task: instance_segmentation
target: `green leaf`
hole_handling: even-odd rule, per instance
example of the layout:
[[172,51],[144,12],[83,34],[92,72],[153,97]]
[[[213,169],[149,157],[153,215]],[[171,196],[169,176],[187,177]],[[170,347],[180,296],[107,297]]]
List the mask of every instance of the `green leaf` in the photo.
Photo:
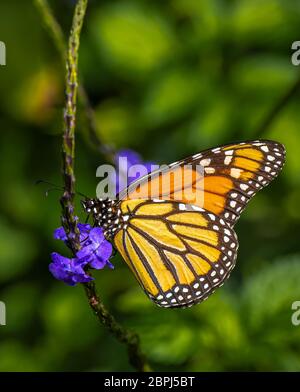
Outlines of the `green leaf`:
[[112,4],[97,12],[92,23],[93,34],[101,52],[105,56],[105,60],[115,66],[115,70],[121,73],[125,72],[132,73],[144,73],[158,66],[168,58],[172,54],[175,47],[173,38],[169,28],[165,20],[161,18],[159,14],[150,7],[146,7],[132,3],[131,2]]
[[26,271],[26,270],[33,261],[37,253],[37,245],[33,236],[24,230],[16,229],[3,220],[0,220],[0,282],[7,281],[18,276]]

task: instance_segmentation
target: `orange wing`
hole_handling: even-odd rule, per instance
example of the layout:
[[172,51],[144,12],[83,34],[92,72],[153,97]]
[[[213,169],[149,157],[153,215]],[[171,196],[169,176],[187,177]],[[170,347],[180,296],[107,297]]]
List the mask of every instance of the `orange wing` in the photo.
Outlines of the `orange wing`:
[[[172,200],[198,206],[225,219],[228,224],[233,226],[248,202],[258,191],[269,184],[280,172],[285,162],[285,149],[283,145],[273,141],[258,140],[228,145],[210,149],[169,165],[162,171],[153,172],[130,185],[128,189],[119,195],[119,199],[149,199]],[[203,175],[196,168],[201,166]],[[188,181],[184,180],[188,177]]]

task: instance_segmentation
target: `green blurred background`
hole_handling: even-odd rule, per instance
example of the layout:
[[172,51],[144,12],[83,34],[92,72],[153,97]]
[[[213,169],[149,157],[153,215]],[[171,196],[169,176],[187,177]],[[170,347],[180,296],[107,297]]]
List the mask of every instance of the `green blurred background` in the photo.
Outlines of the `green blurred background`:
[[[98,137],[117,148],[133,148],[149,161],[167,163],[216,145],[258,137],[275,139],[285,144],[287,149],[287,163],[280,177],[252,201],[236,226],[240,247],[237,265],[229,281],[203,304],[189,309],[177,310],[159,309],[146,298],[123,261],[117,256],[113,261],[116,270],[106,269],[95,273],[100,294],[117,319],[140,334],[143,349],[155,370],[225,371],[242,370],[272,371],[277,370],[300,371],[300,328],[291,324],[292,303],[300,298],[300,132],[300,94],[296,93],[283,110],[278,113],[268,129],[259,135],[256,131],[271,108],[299,77],[300,69],[291,64],[291,43],[299,39],[300,1],[284,0],[164,0],[108,0],[90,2],[83,32],[80,59],[81,76],[96,112]],[[67,248],[52,238],[52,231],[60,225],[59,192],[52,192],[45,198],[45,187],[33,185],[38,178],[61,184],[60,159],[64,72],[57,52],[32,1],[4,0],[0,2],[0,38],[7,46],[7,65],[0,67],[0,155],[1,159],[0,226],[0,298],[7,305],[7,326],[0,326],[0,371],[131,370],[124,347],[113,339],[94,317],[88,306],[82,287],[69,287],[53,279],[48,270],[51,251],[59,251],[68,256]],[[77,189],[93,197],[98,180],[95,175],[96,167],[106,161],[90,140],[84,113],[79,109],[76,154]],[[75,3],[70,0],[52,0],[50,3],[67,36]]]

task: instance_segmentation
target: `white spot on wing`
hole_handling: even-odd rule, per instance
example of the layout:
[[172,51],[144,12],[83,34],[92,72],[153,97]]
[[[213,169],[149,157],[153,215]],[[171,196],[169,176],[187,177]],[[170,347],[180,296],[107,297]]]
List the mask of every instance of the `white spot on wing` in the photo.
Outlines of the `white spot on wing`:
[[200,165],[205,166],[209,166],[211,162],[211,159],[206,158],[208,159],[203,159],[200,161]]
[[235,178],[239,178],[241,174],[242,170],[237,168],[231,168],[230,173],[231,176]]
[[197,159],[201,157],[202,157],[202,153],[198,153],[192,156],[193,159]]
[[202,212],[205,211],[201,208],[197,206],[193,205],[191,205],[191,207],[193,210]]
[[211,174],[215,173],[215,169],[211,167],[205,167],[204,171],[206,172],[204,173]]
[[224,162],[225,165],[229,165],[231,163],[232,159],[232,155],[230,156],[226,156]]

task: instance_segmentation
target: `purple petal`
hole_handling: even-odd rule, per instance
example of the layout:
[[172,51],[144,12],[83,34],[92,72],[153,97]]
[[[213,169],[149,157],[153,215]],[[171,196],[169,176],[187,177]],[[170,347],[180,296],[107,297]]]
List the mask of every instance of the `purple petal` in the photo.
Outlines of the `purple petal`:
[[67,240],[67,236],[63,227],[61,227],[57,228],[54,232],[54,238],[58,240],[66,241]]
[[96,250],[96,255],[98,259],[103,260],[106,262],[108,261],[111,256],[112,252],[112,246],[110,242],[106,241],[104,241]]
[[64,257],[57,253],[52,253],[51,256],[53,262],[49,265],[49,269],[52,274],[56,279],[61,280],[70,285],[74,285],[74,283],[72,279],[72,275],[71,271],[72,269],[71,265],[72,263],[72,259],[71,259]]
[[70,258],[65,257],[59,254],[59,253],[54,252],[51,254],[51,258],[54,264],[56,264],[58,266],[64,266],[66,268],[71,265],[71,263],[72,259]]
[[114,268],[113,264],[109,261],[108,260],[104,261],[105,260],[100,260],[97,258],[96,258],[91,262],[90,263],[91,267],[98,270],[101,269],[102,269],[106,266],[107,266],[112,269],[114,269]]
[[106,264],[110,269],[114,269],[114,265],[108,260],[107,260]]
[[89,239],[91,244],[84,246],[77,252],[76,256],[81,262],[88,263],[95,269],[99,269],[103,268],[106,264],[112,253],[112,246],[104,237],[102,228],[95,228],[91,230]]
[[95,249],[94,245],[92,244],[84,246],[76,253],[76,257],[80,262],[89,263],[91,258],[92,256],[93,258],[93,253]]
[[55,252],[51,254],[52,262],[49,266],[49,270],[56,279],[61,280],[67,284],[73,286],[77,283],[82,283],[91,281],[93,278],[86,273],[76,259],[67,258]]
[[104,268],[106,264],[106,262],[102,260],[99,260],[96,256],[90,263],[91,267],[98,270]]
[[147,171],[147,173],[150,173],[155,170],[159,168],[159,165],[156,164],[152,162],[146,162],[142,164],[145,166],[145,167]]
[[120,150],[116,153],[115,158],[115,163],[118,167],[120,169],[119,163],[119,159],[122,158],[127,158],[128,167],[132,166],[133,165],[138,164],[142,162],[141,156],[139,154],[132,150],[128,149],[123,149],[125,150]]
[[91,231],[91,226],[90,224],[86,224],[78,223],[78,225],[77,225],[80,232],[81,233],[89,233],[90,229]]
[[97,227],[95,228],[94,228],[90,231],[89,238],[91,241],[95,246],[99,246],[105,239],[103,232],[103,230],[101,227]]
[[73,280],[75,284],[78,283],[86,283],[91,281],[95,279],[86,273],[82,272],[83,273],[78,273],[73,275]]
[[[68,239],[64,228],[62,227],[60,227],[55,230],[54,231],[54,238],[58,240],[67,241]],[[86,224],[78,223],[78,228],[81,236],[82,234],[84,239],[86,236],[86,234],[88,234],[91,228],[92,227],[88,224]],[[71,233],[71,239],[73,235],[74,236],[75,235]]]

